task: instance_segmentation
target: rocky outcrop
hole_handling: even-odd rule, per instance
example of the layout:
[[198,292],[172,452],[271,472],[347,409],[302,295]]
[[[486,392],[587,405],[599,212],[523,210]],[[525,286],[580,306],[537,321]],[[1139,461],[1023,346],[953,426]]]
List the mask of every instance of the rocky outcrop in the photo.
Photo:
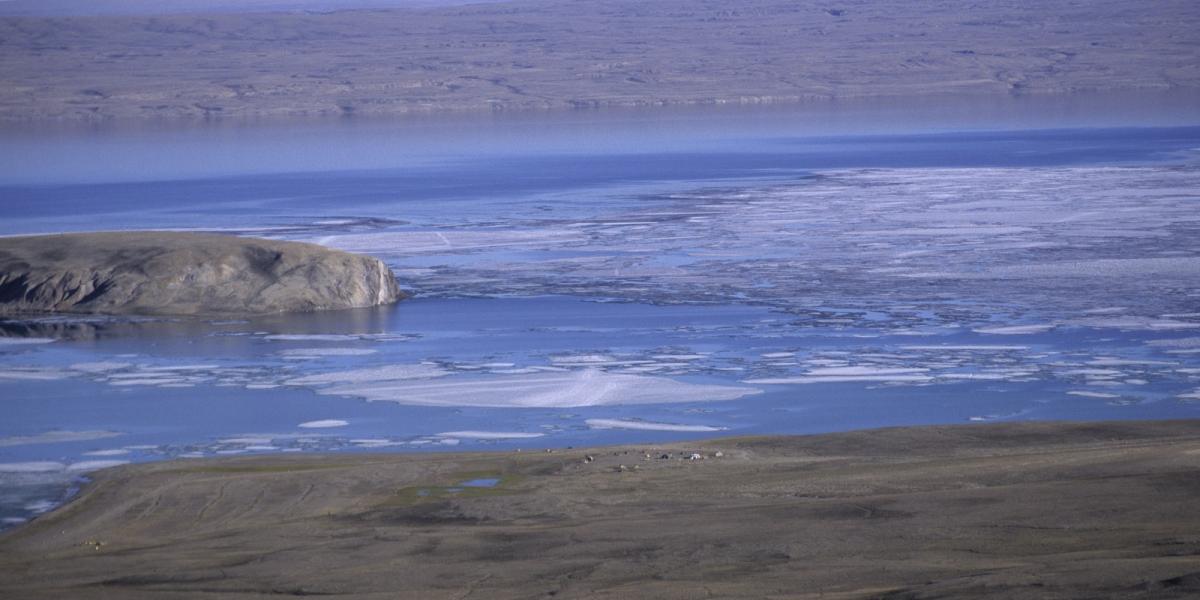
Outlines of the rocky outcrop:
[[29,313],[61,313],[167,315],[246,315],[368,307],[396,302],[403,296],[390,269],[378,259],[308,244],[222,235],[167,232],[109,232],[0,238],[0,314]]

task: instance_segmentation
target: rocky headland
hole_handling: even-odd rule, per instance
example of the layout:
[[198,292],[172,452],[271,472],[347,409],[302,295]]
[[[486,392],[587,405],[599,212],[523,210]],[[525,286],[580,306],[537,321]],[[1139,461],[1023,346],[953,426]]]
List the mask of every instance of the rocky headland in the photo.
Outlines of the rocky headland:
[[169,232],[105,232],[0,238],[0,314],[65,313],[124,315],[176,315],[181,316],[248,315],[371,307],[395,302],[404,297],[391,270],[379,259],[340,251],[312,244],[209,234]]

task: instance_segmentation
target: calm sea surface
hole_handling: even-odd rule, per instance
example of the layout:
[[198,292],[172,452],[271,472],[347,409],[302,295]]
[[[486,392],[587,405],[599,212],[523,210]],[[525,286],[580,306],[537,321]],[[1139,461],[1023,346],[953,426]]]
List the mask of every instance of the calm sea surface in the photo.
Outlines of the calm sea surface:
[[56,317],[0,321],[0,527],[18,524],[56,505],[87,471],[123,462],[264,452],[524,449],[751,434],[820,432],[877,426],[1031,419],[1136,419],[1200,417],[1200,115],[1194,98],[1162,96],[951,101],[913,106],[873,101],[773,109],[710,109],[171,128],[16,129],[0,133],[0,234],[129,229],[201,230],[307,241],[377,256],[390,264],[414,299],[387,308],[244,320],[132,319]]

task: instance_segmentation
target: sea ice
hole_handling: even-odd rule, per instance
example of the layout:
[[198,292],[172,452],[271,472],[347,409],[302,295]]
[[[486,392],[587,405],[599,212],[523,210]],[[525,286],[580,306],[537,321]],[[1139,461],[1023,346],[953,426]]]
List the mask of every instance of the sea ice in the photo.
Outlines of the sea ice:
[[346,356],[363,356],[377,353],[379,350],[364,348],[300,348],[298,349],[288,349],[280,351],[279,354],[284,357],[290,359],[312,359],[325,357]]
[[179,371],[207,371],[220,368],[220,365],[210,364],[185,364],[183,365],[143,365],[140,369],[146,372],[165,372],[169,373]]
[[1103,392],[1098,392],[1082,390],[1075,390],[1071,391],[1068,391],[1067,394],[1076,396],[1092,398],[1108,399],[1119,398],[1120,394],[1114,394]]
[[1200,337],[1186,337],[1182,338],[1172,338],[1147,341],[1147,345],[1159,347],[1174,347],[1183,348],[1200,347]]
[[41,473],[61,471],[67,466],[62,463],[51,461],[32,461],[28,462],[6,463],[0,463],[0,472],[9,473]]
[[309,375],[291,379],[284,382],[289,385],[305,386],[335,384],[358,384],[363,385],[375,382],[384,382],[442,377],[450,374],[450,372],[434,365],[426,364],[398,364]]
[[987,381],[1003,381],[1026,376],[1033,374],[1028,372],[977,372],[973,373],[946,373],[937,375],[939,379],[960,380]]
[[1140,316],[1120,316],[1108,318],[1084,318],[1067,321],[1071,325],[1085,327],[1130,330],[1168,331],[1200,328],[1200,323],[1187,322]]
[[464,252],[519,247],[536,247],[586,241],[586,237],[582,232],[558,229],[509,230],[492,230],[484,231],[457,229],[432,231],[406,231],[350,234],[327,236],[312,241],[346,251],[376,255],[410,255],[424,253]]
[[543,437],[544,433],[512,432],[472,431],[453,431],[436,434],[436,437],[453,439],[457,438],[481,440],[527,439]]
[[583,366],[619,365],[626,364],[630,361],[624,361],[613,356],[592,354],[580,355],[559,356],[551,357],[551,362],[557,365]]
[[347,441],[350,443],[361,448],[380,448],[401,446],[406,445],[406,442],[396,441],[387,439],[365,438],[363,439],[352,439]]
[[93,471],[122,465],[130,463],[129,461],[119,460],[88,460],[72,463],[66,467],[68,471],[81,472]]
[[231,445],[261,445],[270,444],[275,438],[275,436],[260,436],[248,437],[241,437],[225,438],[217,441],[218,444]]
[[54,368],[24,367],[17,367],[6,370],[0,370],[0,379],[46,381],[68,379],[76,375],[74,373]]
[[324,420],[318,420],[301,423],[296,427],[303,428],[332,428],[343,427],[349,425],[349,421],[334,419],[328,419]]
[[1060,373],[1065,376],[1082,376],[1090,378],[1113,378],[1125,375],[1122,371],[1110,369],[1088,368],[1079,368],[1077,369],[1069,369]]
[[999,335],[1022,335],[1040,333],[1053,329],[1056,325],[1048,324],[1039,324],[1035,325],[996,326],[979,328],[972,330],[977,333]]
[[830,383],[865,382],[901,383],[923,383],[933,381],[934,378],[928,375],[859,375],[855,376],[799,376],[746,379],[744,383],[752,384],[775,385],[798,384]]
[[100,374],[132,367],[131,363],[108,361],[98,361],[94,362],[76,363],[69,366],[69,369],[89,374]]
[[584,369],[563,373],[544,373],[514,376],[508,375],[461,376],[440,380],[389,381],[357,383],[320,389],[318,393],[358,397],[374,401],[388,401],[411,405],[492,407],[497,408],[539,408],[694,402],[731,400],[759,393],[757,389],[739,386],[683,382],[667,378],[606,372],[596,369]]
[[273,341],[322,341],[337,342],[356,341],[361,339],[359,335],[345,334],[270,334],[263,336],[263,339]]
[[35,345],[52,343],[56,341],[54,338],[32,337],[0,337],[0,346],[14,346]]
[[149,386],[172,385],[186,384],[187,380],[174,378],[162,378],[156,377],[154,378],[138,378],[120,379],[114,378],[109,380],[109,384],[115,386]]
[[39,500],[26,504],[23,508],[28,511],[35,514],[41,514],[52,510],[58,503],[48,500]]
[[701,425],[685,425],[635,420],[615,419],[588,419],[584,422],[592,429],[621,429],[655,431],[686,432],[712,432],[724,430],[726,428]]
[[772,385],[826,383],[863,382],[908,383],[921,383],[933,381],[933,377],[927,373],[930,369],[923,367],[883,367],[867,365],[858,365],[854,366],[833,366],[813,368],[801,375],[792,376],[755,378],[744,380],[744,383]]
[[1136,258],[1107,258],[994,267],[988,270],[988,276],[998,277],[1036,278],[1087,277],[1177,277],[1192,278],[1200,276],[1200,257],[1140,257]]
[[881,376],[915,374],[928,372],[929,368],[917,367],[907,367],[899,368],[864,366],[848,366],[844,367],[830,367],[810,369],[806,375],[817,377],[832,376],[857,376],[862,375]]
[[1117,357],[1098,357],[1089,361],[1088,364],[1099,366],[1135,366],[1139,365],[1160,366],[1172,366],[1178,364],[1177,362],[1140,359],[1125,359]]

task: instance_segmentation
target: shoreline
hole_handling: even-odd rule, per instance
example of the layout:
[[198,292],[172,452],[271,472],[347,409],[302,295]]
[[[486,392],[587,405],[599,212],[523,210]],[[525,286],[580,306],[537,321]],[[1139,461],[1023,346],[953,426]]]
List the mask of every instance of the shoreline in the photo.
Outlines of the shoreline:
[[[1200,420],[1049,422],[900,427],[803,436],[763,436],[549,451],[272,455],[143,463],[99,471],[71,502],[26,524],[0,534],[0,589],[25,597],[154,597],[182,592],[218,592],[241,598],[276,590],[372,597],[450,597],[469,589],[492,598],[525,597],[553,592],[558,596],[692,597],[706,588],[728,597],[761,597],[788,590],[821,590],[834,597],[1021,594],[1073,597],[1136,591],[1151,597],[1182,597],[1199,590],[1200,517],[1193,508],[1200,478]],[[318,574],[307,568],[315,559],[327,567]]]
[[[722,106],[468,114],[440,114],[385,117],[188,121],[129,121],[97,123],[0,123],[0,156],[9,159],[0,170],[0,185],[18,194],[52,185],[194,181],[254,176],[277,182],[283,178],[321,173],[379,175],[410,169],[426,175],[461,166],[463,158],[482,160],[624,160],[622,168],[638,173],[631,149],[647,155],[673,156],[736,154],[744,161],[767,149],[778,154],[795,152],[792,162],[815,170],[855,165],[830,163],[814,150],[827,145],[835,158],[848,145],[898,141],[965,141],[977,136],[1069,131],[1104,135],[1129,130],[1163,133],[1189,131],[1200,125],[1200,89],[1185,93],[1145,96],[1094,94],[1016,98],[929,97],[923,104],[912,98],[893,104],[873,100],[766,106]],[[335,159],[310,149],[315,141],[337,150]],[[146,227],[171,228],[171,223],[157,223]]]
[[[976,110],[971,119],[1002,121],[1016,116],[1029,117],[1051,110],[1066,110],[1076,103],[1085,105],[1081,112],[1096,112],[1110,124],[1087,127],[1114,127],[1129,126],[1164,127],[1200,124],[1200,112],[1195,111],[1195,103],[1200,97],[1200,86],[1119,86],[1060,90],[1037,90],[1017,93],[986,90],[882,92],[834,95],[803,95],[759,101],[713,98],[654,101],[603,102],[573,105],[494,107],[420,106],[385,112],[343,113],[302,111],[212,115],[78,115],[71,117],[20,116],[0,112],[0,132],[17,134],[43,132],[70,133],[118,131],[179,132],[206,130],[278,129],[296,127],[322,128],[340,124],[429,128],[498,124],[546,123],[654,121],[693,117],[699,119],[717,118],[822,116],[836,114],[882,120],[895,114],[920,113],[936,105],[942,118]],[[1034,105],[1031,113],[1018,112],[1028,104]],[[1046,128],[1042,125],[1022,128]]]

